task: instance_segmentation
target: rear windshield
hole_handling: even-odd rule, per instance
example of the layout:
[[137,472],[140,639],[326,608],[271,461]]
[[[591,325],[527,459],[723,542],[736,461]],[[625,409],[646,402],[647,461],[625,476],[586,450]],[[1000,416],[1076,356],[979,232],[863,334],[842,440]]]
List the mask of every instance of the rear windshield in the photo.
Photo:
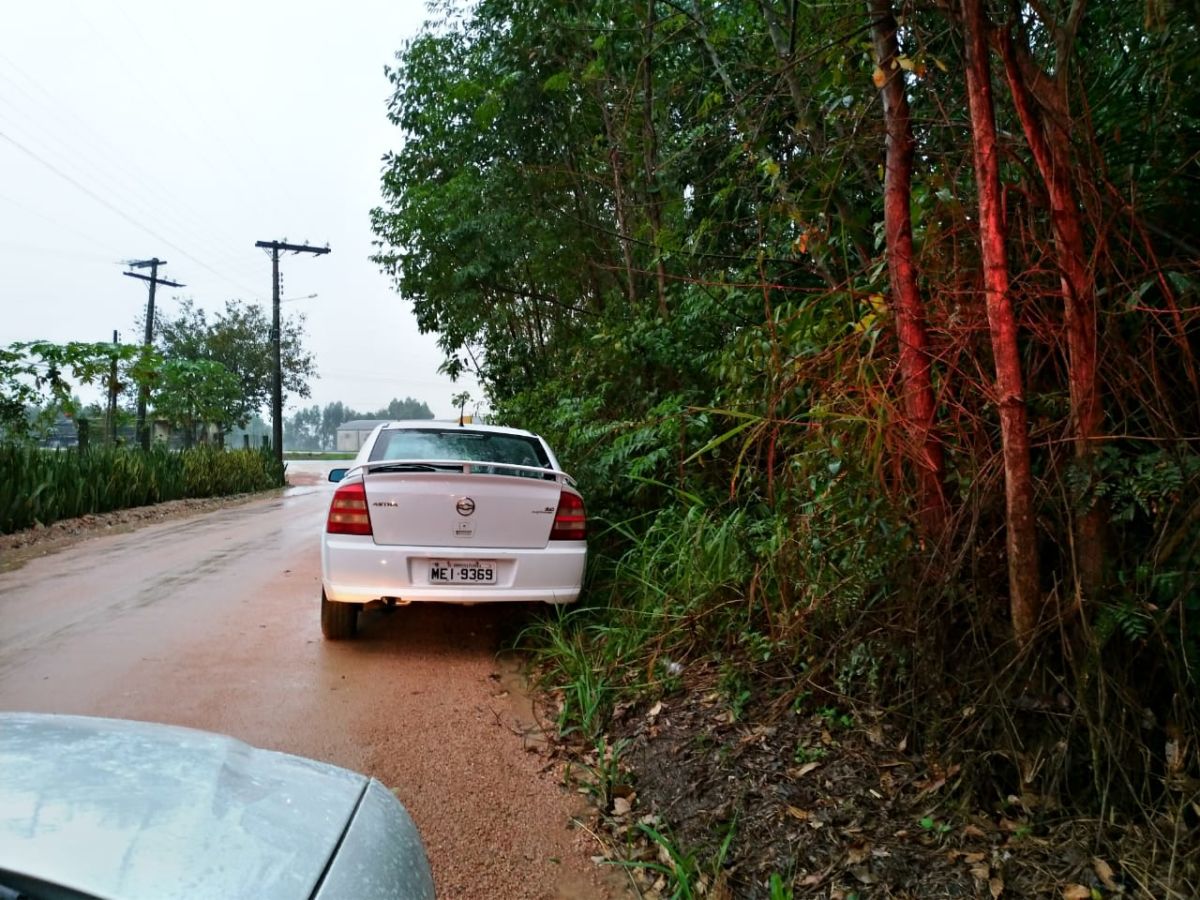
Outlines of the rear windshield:
[[448,430],[428,429],[385,429],[381,431],[370,454],[370,461],[402,460],[469,460],[549,468],[549,461],[540,443],[535,439],[518,435],[484,432],[457,428]]

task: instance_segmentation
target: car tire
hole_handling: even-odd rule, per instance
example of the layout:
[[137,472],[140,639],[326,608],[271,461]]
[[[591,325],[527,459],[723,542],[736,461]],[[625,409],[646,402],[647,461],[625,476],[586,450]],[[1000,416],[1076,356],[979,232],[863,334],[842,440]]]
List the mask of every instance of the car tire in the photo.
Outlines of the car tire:
[[324,637],[330,640],[344,640],[351,639],[356,635],[359,611],[362,604],[329,601],[322,590],[321,605],[321,626]]

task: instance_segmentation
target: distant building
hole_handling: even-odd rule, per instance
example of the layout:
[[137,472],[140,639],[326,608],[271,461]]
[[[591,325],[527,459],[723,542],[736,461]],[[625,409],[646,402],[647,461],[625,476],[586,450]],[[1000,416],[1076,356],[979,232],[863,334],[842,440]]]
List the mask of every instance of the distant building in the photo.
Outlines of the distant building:
[[49,448],[59,448],[74,447],[78,445],[78,427],[74,419],[59,412],[54,422],[48,429],[39,445]]
[[365,419],[345,422],[337,428],[336,448],[338,451],[357,452],[370,434],[376,427],[389,421],[385,419]]

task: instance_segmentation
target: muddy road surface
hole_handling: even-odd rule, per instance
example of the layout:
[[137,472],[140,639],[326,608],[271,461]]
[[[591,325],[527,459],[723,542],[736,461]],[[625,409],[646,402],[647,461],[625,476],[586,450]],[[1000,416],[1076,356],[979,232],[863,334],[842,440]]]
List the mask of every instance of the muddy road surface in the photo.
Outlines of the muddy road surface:
[[103,715],[183,725],[226,733],[258,746],[304,755],[366,772],[393,789],[413,814],[427,845],[440,897],[609,899],[623,896],[619,876],[589,861],[600,850],[586,831],[570,824],[581,798],[562,789],[562,771],[525,732],[531,719],[511,663],[496,654],[531,612],[511,607],[413,607],[365,614],[354,642],[328,643],[319,634],[319,534],[332,488],[313,484],[233,507],[79,542],[0,574],[0,709]]

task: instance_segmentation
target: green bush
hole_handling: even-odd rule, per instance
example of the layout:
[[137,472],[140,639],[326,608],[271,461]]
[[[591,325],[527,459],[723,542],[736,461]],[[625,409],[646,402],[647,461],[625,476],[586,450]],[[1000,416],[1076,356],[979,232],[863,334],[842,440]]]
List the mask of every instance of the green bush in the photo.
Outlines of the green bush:
[[209,446],[174,452],[158,445],[147,452],[132,448],[99,447],[87,450],[46,450],[22,444],[0,445],[0,533],[9,533],[40,524],[45,525],[66,518],[186,498],[222,496],[280,487],[284,482],[284,467],[279,466],[269,452],[262,450],[227,451]]

